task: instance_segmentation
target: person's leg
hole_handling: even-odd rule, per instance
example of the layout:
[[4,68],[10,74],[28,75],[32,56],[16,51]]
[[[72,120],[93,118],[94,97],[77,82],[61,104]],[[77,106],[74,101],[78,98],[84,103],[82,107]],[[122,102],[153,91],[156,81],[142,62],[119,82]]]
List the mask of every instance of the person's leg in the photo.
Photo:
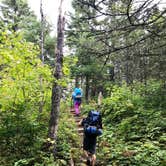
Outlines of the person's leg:
[[87,165],[90,166],[92,166],[92,154],[89,152],[87,152],[87,158],[86,156],[87,161]]
[[91,136],[89,141],[90,143],[90,149],[89,147],[90,152],[91,164],[93,166],[95,165],[96,161],[96,157],[95,153],[96,149],[96,136]]
[[89,141],[89,136],[85,135],[84,136],[83,143],[83,147],[84,153],[86,160],[86,164],[89,166],[91,163],[91,159],[89,149],[90,146]]
[[78,114],[80,114],[80,107],[81,103],[79,101],[78,103]]
[[84,151],[84,154],[87,159],[88,157],[88,153],[85,149]]
[[92,156],[92,166],[95,166],[96,160],[96,155],[94,153]]
[[76,115],[79,115],[79,104],[76,100],[75,105],[75,111]]
[[74,103],[74,108],[76,115],[78,111],[77,112],[78,108],[78,105],[76,100]]

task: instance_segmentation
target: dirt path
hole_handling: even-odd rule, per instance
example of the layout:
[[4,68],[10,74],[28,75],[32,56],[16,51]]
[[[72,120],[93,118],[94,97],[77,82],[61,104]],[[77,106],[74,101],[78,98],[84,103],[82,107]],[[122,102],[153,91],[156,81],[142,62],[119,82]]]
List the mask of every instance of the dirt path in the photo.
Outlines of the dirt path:
[[[83,145],[83,131],[84,131],[82,126],[80,125],[79,124],[80,120],[81,122],[82,117],[80,116],[76,116],[75,111],[72,109],[71,108],[70,112],[72,115],[76,123],[77,129],[76,131],[78,132],[80,139],[80,151],[83,151],[82,147]],[[82,156],[80,156],[80,163],[74,163],[74,161],[71,162],[71,166],[86,166],[86,159]]]

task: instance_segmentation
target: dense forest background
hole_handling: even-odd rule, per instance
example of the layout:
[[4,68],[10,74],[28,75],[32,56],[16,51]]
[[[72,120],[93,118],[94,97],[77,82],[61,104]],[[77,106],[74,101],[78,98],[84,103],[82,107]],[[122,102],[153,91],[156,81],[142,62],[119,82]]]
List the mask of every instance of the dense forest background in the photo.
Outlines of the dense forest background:
[[[83,90],[84,94],[81,113],[84,117],[90,109],[96,109],[98,93],[102,91],[103,99],[100,108],[103,118],[104,134],[98,138],[97,151],[97,165],[104,166],[166,166],[166,95],[166,5],[164,1],[148,0],[73,0],[72,5],[75,12],[67,14],[68,19],[64,20],[60,14],[59,17],[57,36],[53,37],[50,34],[53,29],[52,25],[46,20],[42,10],[42,0],[40,6],[41,19],[39,21],[28,5],[27,0],[1,0],[0,7],[0,146],[0,165],[7,166],[22,166],[26,165],[45,166],[53,166],[70,165],[71,158],[74,159],[75,165],[81,165],[79,159],[82,151],[79,147],[79,136],[76,131],[76,124],[70,113],[71,97],[72,90],[78,83]],[[64,47],[68,47],[69,51],[66,55],[62,53]],[[57,130],[50,134],[50,129],[54,126]],[[63,67],[59,74],[59,64]],[[54,109],[54,106],[60,106],[60,109]],[[56,102],[60,100],[60,105]],[[55,117],[56,121],[52,121]]]

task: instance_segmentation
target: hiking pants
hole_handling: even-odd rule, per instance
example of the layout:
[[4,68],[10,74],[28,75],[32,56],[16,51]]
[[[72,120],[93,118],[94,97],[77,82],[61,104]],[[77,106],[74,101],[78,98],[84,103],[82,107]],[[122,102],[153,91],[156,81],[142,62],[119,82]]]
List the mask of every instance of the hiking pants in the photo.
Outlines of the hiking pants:
[[75,101],[74,104],[74,109],[77,116],[80,112],[79,108],[81,104],[81,102],[77,101]]

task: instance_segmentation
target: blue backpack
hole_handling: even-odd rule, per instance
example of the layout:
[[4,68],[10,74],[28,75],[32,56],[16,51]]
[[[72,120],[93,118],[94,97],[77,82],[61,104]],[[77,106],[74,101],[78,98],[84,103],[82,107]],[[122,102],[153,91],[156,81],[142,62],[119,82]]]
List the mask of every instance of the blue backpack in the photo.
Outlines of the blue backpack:
[[101,116],[100,112],[92,110],[92,111],[89,112],[87,119],[87,124],[85,126],[84,130],[85,134],[91,135],[95,135],[97,136],[102,135],[102,131],[101,126],[102,125],[101,122],[102,124],[101,120]]
[[88,115],[88,117],[89,123],[88,121],[89,125],[94,126],[95,126],[99,125],[100,119],[101,117],[100,112],[92,110],[91,110]]
[[74,90],[75,94],[75,98],[81,98],[82,96],[82,92],[80,88],[75,88]]

